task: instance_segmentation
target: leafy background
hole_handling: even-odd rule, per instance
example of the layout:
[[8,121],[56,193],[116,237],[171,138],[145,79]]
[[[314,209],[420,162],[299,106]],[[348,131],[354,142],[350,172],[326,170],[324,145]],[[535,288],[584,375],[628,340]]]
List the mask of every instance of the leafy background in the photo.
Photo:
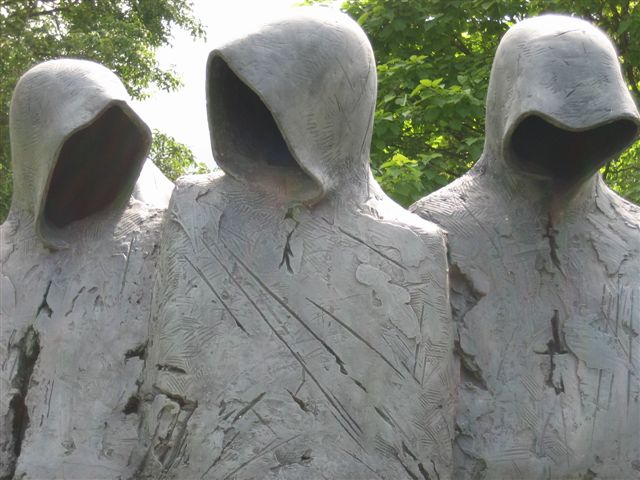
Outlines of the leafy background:
[[[637,103],[640,97],[640,8],[637,1],[568,0],[347,0],[341,7],[365,29],[372,43],[378,64],[379,89],[371,157],[374,173],[384,189],[401,204],[406,205],[443,186],[462,174],[479,158],[484,142],[484,105],[492,60],[501,37],[514,23],[527,17],[545,13],[570,13],[588,20],[605,30],[615,43],[629,87]],[[640,142],[636,142],[629,150],[606,166],[602,172],[606,182],[614,189],[631,201],[640,202]]]
[[[465,172],[481,154],[484,140],[484,102],[492,60],[500,38],[514,23],[529,16],[550,12],[569,13],[585,18],[604,29],[617,46],[625,77],[637,103],[640,97],[640,8],[636,1],[576,0],[347,0],[340,7],[359,22],[370,38],[376,55],[379,84],[371,158],[374,175],[392,197],[405,206],[448,183]],[[193,16],[192,5],[186,0],[0,0],[0,221],[6,216],[11,198],[11,177],[8,116],[11,94],[20,75],[34,64],[47,59],[68,56],[97,60],[118,74],[134,98],[144,98],[152,85],[171,92],[181,85],[174,72],[161,69],[156,59],[157,48],[171,43],[172,28],[186,29],[195,39],[204,37],[204,26]],[[154,131],[154,141],[150,157],[171,180],[186,172],[205,171],[207,167],[198,163],[189,149],[162,132]],[[640,204],[640,141],[602,169],[607,184],[630,200]],[[303,3],[332,3],[336,1],[308,0]]]

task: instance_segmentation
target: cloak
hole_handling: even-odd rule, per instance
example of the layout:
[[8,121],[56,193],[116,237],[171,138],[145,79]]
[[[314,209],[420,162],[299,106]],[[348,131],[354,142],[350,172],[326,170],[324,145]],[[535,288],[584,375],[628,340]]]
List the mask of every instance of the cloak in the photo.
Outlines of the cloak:
[[[167,196],[167,180],[152,169],[147,172],[153,183],[136,183],[151,143],[151,132],[129,105],[129,98],[120,80],[104,66],[84,60],[62,59],[40,63],[22,76],[15,89],[10,110],[10,128],[14,190],[10,212],[0,231],[1,288],[0,325],[0,478],[116,478],[129,472],[128,458],[137,438],[137,383],[143,367],[142,354],[146,343],[151,284],[161,216]],[[151,203],[143,203],[131,197],[134,188]]]
[[640,119],[622,75],[614,47],[604,33],[585,21],[564,16],[550,15],[525,20],[510,29],[500,43],[493,63],[487,99],[486,138],[483,156],[465,176],[414,204],[411,210],[448,230],[453,314],[457,327],[456,349],[461,375],[456,413],[455,478],[524,478],[637,478],[640,468],[640,209],[618,196],[604,184],[598,170],[635,140]]
[[140,478],[274,478],[285,479],[330,478],[449,478],[451,462],[452,330],[448,300],[446,253],[442,230],[408,213],[384,195],[371,176],[368,160],[376,95],[375,63],[370,45],[362,30],[345,15],[323,8],[300,9],[263,25],[211,52],[207,66],[207,106],[213,153],[224,174],[185,177],[177,183],[164,228],[143,394],[145,418],[143,423]]

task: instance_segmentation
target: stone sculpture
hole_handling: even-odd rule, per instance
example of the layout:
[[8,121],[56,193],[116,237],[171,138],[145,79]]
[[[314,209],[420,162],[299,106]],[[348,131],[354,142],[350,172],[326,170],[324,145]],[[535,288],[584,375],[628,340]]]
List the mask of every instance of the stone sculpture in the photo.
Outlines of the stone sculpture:
[[143,166],[142,170],[133,190],[133,197],[137,200],[150,206],[161,208],[165,209],[168,205],[173,191],[174,185],[161,171],[152,161],[146,161]]
[[120,80],[105,67],[88,61],[65,59],[45,62],[29,70],[19,81],[11,103],[10,124],[14,192],[9,217],[1,227],[0,386],[0,478],[60,478],[75,479],[128,478],[134,469],[128,458],[138,438],[137,383],[142,371],[151,299],[150,289],[163,203],[167,195],[167,181],[151,168],[147,175],[153,183],[136,185],[138,194],[155,204],[147,205],[130,197],[151,143],[151,132],[128,104],[129,98]]
[[458,328],[456,349],[462,372],[456,417],[455,479],[639,478],[640,473],[640,209],[619,197],[604,184],[597,170],[634,140],[640,123],[638,113],[624,82],[613,45],[601,31],[583,20],[554,15],[528,19],[514,26],[502,39],[494,60],[487,100],[486,139],[483,156],[468,174],[411,206],[413,211],[445,228],[449,233],[453,314]]
[[225,174],[192,176],[179,180],[167,213],[158,278],[155,288],[150,341],[142,393],[144,418],[138,478],[266,479],[349,478],[450,478],[452,428],[452,326],[450,320],[444,239],[440,230],[396,205],[382,193],[370,174],[368,158],[376,94],[375,64],[368,40],[357,24],[342,14],[323,8],[304,8],[269,23],[211,52],[207,68],[207,104],[214,157]]

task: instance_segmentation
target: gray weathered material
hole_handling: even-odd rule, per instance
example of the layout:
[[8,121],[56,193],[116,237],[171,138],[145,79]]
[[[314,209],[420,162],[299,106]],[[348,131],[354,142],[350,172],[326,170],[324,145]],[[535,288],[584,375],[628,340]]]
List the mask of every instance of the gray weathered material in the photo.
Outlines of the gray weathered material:
[[367,38],[352,19],[328,9],[300,9],[212,52],[208,61],[207,98],[214,157],[226,174],[187,177],[179,181],[170,205],[163,235],[159,277],[155,288],[150,341],[143,390],[143,423],[140,478],[265,479],[295,479],[450,478],[452,426],[452,328],[449,311],[444,239],[441,230],[400,208],[383,194],[370,175],[368,159],[376,91],[375,63]]
[[[77,60],[53,60],[32,68],[19,81],[12,100],[10,122],[14,192],[10,214],[0,229],[0,259],[3,267],[0,276],[0,478],[42,479],[47,478],[88,479],[129,477],[134,469],[128,458],[138,436],[137,381],[141,375],[151,299],[150,290],[163,201],[154,184],[137,184],[138,193],[156,205],[147,205],[130,197],[151,143],[150,131],[128,104],[128,95],[118,78],[106,68],[92,62]],[[148,176],[158,178],[152,169]]]
[[560,16],[544,16],[520,22],[505,35],[495,56],[488,94],[485,151],[470,173],[415,204],[411,209],[449,231],[452,301],[458,332],[456,349],[461,366],[455,459],[456,479],[639,478],[640,472],[640,209],[617,196],[602,181],[597,169],[631,143],[638,131],[639,115],[623,80],[614,47],[601,31],[581,20]]
[[174,187],[174,185],[161,171],[152,161],[146,161],[144,164],[134,188],[132,195],[134,199],[151,206],[164,209],[168,206]]

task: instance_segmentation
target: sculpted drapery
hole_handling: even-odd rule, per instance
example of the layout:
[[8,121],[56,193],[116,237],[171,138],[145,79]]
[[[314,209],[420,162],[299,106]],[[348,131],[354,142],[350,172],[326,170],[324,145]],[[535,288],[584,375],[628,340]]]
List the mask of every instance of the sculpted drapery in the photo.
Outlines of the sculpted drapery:
[[[137,382],[143,368],[142,351],[146,341],[153,272],[161,219],[172,185],[153,168],[143,175],[148,181],[137,182],[151,142],[151,132],[129,105],[129,98],[119,79],[105,67],[88,61],[66,59],[44,62],[25,73],[16,86],[11,105],[10,122],[14,193],[8,220],[1,226],[0,387],[0,476],[7,478],[102,478],[114,478],[134,471],[128,459],[137,438],[138,420],[136,409]],[[148,201],[144,203],[131,196],[134,189]]]
[[637,478],[640,468],[640,341],[640,210],[611,191],[602,180],[597,170],[627,147],[636,137],[640,118],[621,74],[617,56],[609,39],[599,29],[580,19],[551,15],[525,20],[515,26],[503,37],[494,60],[487,100],[485,153],[471,171],[448,186],[416,203],[410,209],[448,230],[453,312],[458,332],[457,354],[461,364],[461,380],[458,390],[455,478],[609,478]]
[[149,129],[131,107],[122,83],[105,67],[83,60],[55,60],[36,66],[21,77],[13,96],[10,119],[14,198],[0,237],[0,478],[186,478],[513,479],[634,478],[640,470],[640,211],[603,184],[597,170],[636,139],[640,117],[622,77],[615,51],[606,35],[582,20],[553,15],[522,21],[505,34],[494,59],[487,101],[485,153],[468,174],[410,207],[415,216],[388,199],[370,174],[369,154],[376,95],[376,69],[370,43],[355,22],[328,8],[301,8],[242,34],[212,51],[207,62],[206,98],[212,149],[221,173],[182,177],[175,190],[154,165],[144,163],[151,141]]
[[179,181],[167,214],[143,391],[145,419],[142,478],[191,478],[417,478],[423,475],[446,478],[451,466],[452,346],[443,233],[431,224],[409,214],[386,197],[371,177],[368,159],[376,91],[375,61],[367,38],[352,19],[328,9],[301,9],[213,50],[207,64],[207,105],[214,157],[225,174],[186,177]]

